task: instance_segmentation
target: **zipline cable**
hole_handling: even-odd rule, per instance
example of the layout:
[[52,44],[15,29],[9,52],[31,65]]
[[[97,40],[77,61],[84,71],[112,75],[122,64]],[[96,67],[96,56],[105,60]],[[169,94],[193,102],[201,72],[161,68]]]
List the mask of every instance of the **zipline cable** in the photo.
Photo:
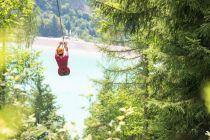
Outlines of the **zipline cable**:
[[59,0],[56,0],[57,3],[58,13],[60,23],[60,27],[62,35],[63,43],[64,41],[64,34],[62,22],[61,16],[60,7]]

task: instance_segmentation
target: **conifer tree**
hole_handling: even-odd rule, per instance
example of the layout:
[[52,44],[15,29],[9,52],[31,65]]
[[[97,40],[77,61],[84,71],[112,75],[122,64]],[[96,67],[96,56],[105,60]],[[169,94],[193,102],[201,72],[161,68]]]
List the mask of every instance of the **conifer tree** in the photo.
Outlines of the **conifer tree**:
[[[102,16],[102,22],[105,30],[101,32],[111,31],[119,34],[123,30],[126,36],[124,40],[129,39],[131,44],[135,44],[136,48],[135,53],[141,55],[141,60],[145,60],[145,65],[137,67],[141,70],[147,70],[147,75],[144,83],[147,88],[139,86],[142,90],[145,89],[148,91],[146,109],[143,111],[149,114],[145,120],[148,126],[144,127],[146,131],[141,133],[143,137],[136,137],[136,139],[175,139],[207,139],[204,132],[209,129],[209,117],[205,109],[203,101],[200,94],[202,83],[209,78],[209,43],[208,39],[209,31],[209,11],[210,3],[208,0],[204,1],[193,1],[189,0],[181,1],[165,1],[123,0],[105,1],[95,0],[93,2],[96,6],[100,16]],[[134,77],[145,77],[136,74]],[[146,46],[146,48],[142,48],[142,46]],[[114,41],[116,42],[116,36]],[[130,48],[130,45],[126,45]]]

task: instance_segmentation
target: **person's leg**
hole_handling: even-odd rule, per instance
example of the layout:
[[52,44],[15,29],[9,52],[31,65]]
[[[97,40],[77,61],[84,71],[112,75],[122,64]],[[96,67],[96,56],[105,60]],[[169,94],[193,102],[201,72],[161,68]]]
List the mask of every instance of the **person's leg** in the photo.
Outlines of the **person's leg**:
[[67,66],[67,68],[65,68],[64,73],[64,75],[69,75],[70,74],[70,70]]
[[65,76],[63,75],[65,74],[63,70],[59,68],[58,70],[58,74],[61,76]]

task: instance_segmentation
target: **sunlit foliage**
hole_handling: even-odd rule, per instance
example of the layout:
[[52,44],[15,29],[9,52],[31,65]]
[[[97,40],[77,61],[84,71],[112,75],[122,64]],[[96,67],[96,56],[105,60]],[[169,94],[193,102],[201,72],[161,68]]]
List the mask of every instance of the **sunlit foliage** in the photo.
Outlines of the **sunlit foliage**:
[[38,60],[40,53],[33,50],[31,47],[33,40],[37,33],[37,20],[36,15],[37,11],[34,7],[34,0],[13,0],[15,1],[7,0],[0,1],[0,140],[13,140],[20,139],[18,140],[35,139],[67,140],[71,137],[68,136],[68,129],[65,128],[65,122],[64,118],[57,115],[57,108],[55,104],[55,97],[52,93],[48,85],[44,84],[43,68],[41,64]]
[[[210,23],[209,16],[210,0],[201,1],[187,0],[172,1],[168,0],[161,1],[157,0],[91,0],[97,14],[101,20],[99,22],[99,30],[104,41],[123,46],[121,48],[113,46],[109,47],[105,46],[101,47],[103,51],[111,58],[112,66],[105,66],[105,75],[104,80],[97,82],[102,86],[98,97],[95,103],[90,108],[91,115],[87,120],[87,135],[91,134],[93,138],[100,139],[108,139],[107,135],[101,132],[107,131],[106,126],[111,120],[115,120],[117,110],[107,113],[103,113],[115,109],[116,105],[112,105],[112,109],[108,107],[109,101],[122,101],[129,102],[129,96],[114,99],[113,96],[121,96],[118,90],[123,84],[127,88],[126,93],[133,96],[136,102],[131,102],[131,107],[137,107],[133,110],[139,115],[134,117],[129,117],[130,121],[128,129],[121,129],[122,133],[114,134],[114,130],[110,129],[110,133],[116,137],[122,139],[144,139],[177,140],[184,139],[207,139],[206,133],[209,129],[209,115],[205,107],[204,100],[208,105],[208,94],[202,95],[202,85],[210,76],[209,38],[210,32],[209,27]],[[101,126],[93,127],[89,121],[98,123],[107,120]],[[125,61],[130,61],[132,66],[123,65]],[[104,109],[94,109],[102,105]],[[128,106],[123,106],[120,108],[128,108]],[[207,86],[204,91],[208,90]],[[108,98],[100,98],[106,96]],[[124,128],[127,123],[125,122]]]

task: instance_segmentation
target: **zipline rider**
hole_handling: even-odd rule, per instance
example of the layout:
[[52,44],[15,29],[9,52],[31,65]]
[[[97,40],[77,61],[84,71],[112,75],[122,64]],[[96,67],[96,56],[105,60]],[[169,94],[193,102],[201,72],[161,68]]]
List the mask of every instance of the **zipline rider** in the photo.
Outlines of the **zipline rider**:
[[70,74],[70,68],[68,66],[68,60],[69,56],[68,51],[68,43],[66,42],[60,42],[59,45],[56,50],[55,57],[57,63],[59,68],[58,69],[58,74],[61,76],[65,76]]

